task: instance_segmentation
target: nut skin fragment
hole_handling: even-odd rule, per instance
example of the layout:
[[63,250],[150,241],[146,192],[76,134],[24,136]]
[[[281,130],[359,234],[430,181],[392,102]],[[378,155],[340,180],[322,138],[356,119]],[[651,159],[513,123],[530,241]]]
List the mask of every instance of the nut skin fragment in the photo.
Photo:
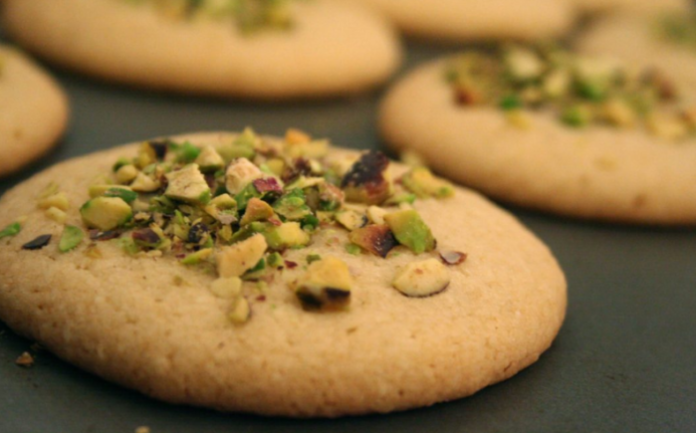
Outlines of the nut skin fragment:
[[450,265],[457,265],[463,263],[468,258],[467,254],[455,251],[441,251],[439,254],[441,259],[445,264]]
[[43,248],[49,244],[52,237],[53,236],[49,234],[45,234],[47,235],[42,235],[24,244],[22,247],[23,250],[38,250]]
[[261,260],[268,246],[263,235],[257,234],[245,240],[229,246],[223,247],[217,255],[217,263],[218,273],[221,278],[239,277],[252,268]]
[[15,364],[22,367],[28,368],[33,366],[35,362],[34,357],[28,352],[24,352],[16,359]]
[[433,258],[423,261],[410,263],[397,274],[392,284],[395,288],[405,296],[417,298],[432,296],[442,292],[448,287],[451,277],[449,270],[438,260]]
[[364,203],[371,205],[379,205],[389,198],[392,192],[392,183],[389,177],[388,172],[389,160],[382,152],[370,151],[363,155],[351,168],[349,172],[344,176],[341,186],[344,189],[346,197],[349,201]]

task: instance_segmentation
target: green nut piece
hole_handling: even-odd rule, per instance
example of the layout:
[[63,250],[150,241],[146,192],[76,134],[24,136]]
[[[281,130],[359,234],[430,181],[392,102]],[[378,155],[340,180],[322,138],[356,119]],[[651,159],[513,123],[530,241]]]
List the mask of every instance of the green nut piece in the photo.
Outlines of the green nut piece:
[[79,227],[67,225],[64,229],[58,247],[60,252],[64,253],[69,251],[77,247],[82,241],[84,237],[84,233]]
[[421,167],[417,167],[405,174],[402,178],[402,182],[405,188],[406,188],[420,198],[434,197],[439,198],[446,198],[454,195],[454,188],[452,184],[442,179],[435,177],[427,168]]
[[306,273],[298,279],[295,288],[295,293],[305,309],[341,310],[349,304],[350,300],[352,281],[347,265],[339,259],[334,257],[327,257],[310,264]]
[[15,236],[21,232],[21,227],[20,223],[16,222],[11,224],[10,224],[3,229],[0,233],[0,239],[2,239],[6,237],[11,237]]
[[169,183],[164,195],[171,199],[182,201],[193,204],[207,204],[211,198],[211,191],[206,181],[197,164],[190,164],[179,170],[168,173],[166,177]]
[[88,227],[105,231],[114,229],[123,225],[130,221],[133,215],[130,205],[120,198],[114,197],[97,197],[85,203],[80,210],[81,215],[83,220]]
[[310,235],[302,229],[299,223],[295,222],[288,222],[278,226],[269,225],[263,233],[265,236],[269,246],[272,250],[282,250],[288,248],[293,248],[306,246],[310,241]]
[[417,254],[434,250],[436,246],[436,241],[432,234],[430,229],[418,213],[414,210],[402,210],[385,215],[385,221],[393,233],[398,242],[407,247]]

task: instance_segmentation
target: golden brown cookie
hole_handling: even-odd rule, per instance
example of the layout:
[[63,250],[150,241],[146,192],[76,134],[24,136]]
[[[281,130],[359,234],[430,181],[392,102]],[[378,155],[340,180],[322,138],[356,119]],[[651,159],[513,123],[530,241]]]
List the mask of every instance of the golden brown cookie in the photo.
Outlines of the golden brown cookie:
[[66,97],[56,82],[29,59],[17,50],[0,46],[0,100],[2,104],[0,111],[0,176],[14,172],[43,155],[55,144],[66,128],[68,117],[68,106]]
[[[386,97],[381,110],[381,131],[388,144],[398,150],[411,150],[420,154],[439,173],[494,197],[521,205],[564,215],[620,222],[660,224],[692,224],[696,222],[696,201],[688,199],[696,195],[696,142],[690,106],[682,106],[688,95],[679,100],[678,86],[659,74],[636,72],[599,59],[582,59],[560,54],[554,59],[566,69],[554,72],[530,50],[520,49],[512,62],[520,79],[517,83],[506,82],[507,90],[492,79],[510,71],[496,59],[485,60],[484,72],[471,80],[450,75],[452,65],[460,64],[457,59],[441,60],[421,67],[397,84]],[[460,58],[475,72],[480,56],[470,53]]]
[[648,16],[636,15],[620,15],[607,17],[595,23],[579,38],[578,49],[582,52],[592,55],[611,57],[645,68],[655,68],[667,72],[673,77],[686,85],[696,88],[696,35],[692,30],[696,17],[694,12],[686,13],[667,13]]
[[574,9],[568,1],[550,0],[533,0],[521,2],[513,0],[432,0],[428,1],[414,0],[349,0],[370,6],[392,21],[404,32],[409,35],[433,39],[456,41],[487,40],[504,39],[527,40],[556,37],[568,31],[572,25],[575,17]]
[[[62,66],[113,81],[155,89],[208,95],[268,99],[329,96],[357,92],[374,86],[387,79],[400,63],[400,47],[392,29],[363,8],[320,0],[309,2],[289,0],[287,9],[271,10],[259,17],[249,12],[219,11],[204,8],[217,2],[200,2],[200,9],[180,10],[175,5],[187,3],[176,0],[134,2],[126,0],[11,0],[4,2],[3,27],[14,40],[41,56]],[[256,0],[245,0],[242,4],[267,4]],[[170,6],[161,9],[157,5]]]
[[[464,397],[511,376],[537,360],[555,338],[566,312],[566,285],[562,271],[547,248],[513,218],[478,195],[434,178],[422,167],[403,177],[405,166],[386,167],[387,160],[375,151],[364,155],[332,149],[325,158],[326,144],[294,131],[283,140],[225,133],[194,134],[121,147],[61,163],[11,190],[0,200],[0,227],[7,227],[0,242],[0,317],[8,325],[68,361],[105,378],[166,401],[263,414],[303,417],[325,417],[402,410]],[[279,163],[278,152],[306,157]],[[216,155],[232,159],[222,171]],[[225,192],[237,191],[232,204],[220,188],[223,181]],[[211,182],[218,195],[212,200],[208,189]],[[326,183],[333,178],[343,189]],[[376,203],[371,209],[357,201]],[[133,195],[131,189],[152,191]],[[422,197],[409,206],[415,193]],[[209,173],[203,182],[199,170]]]

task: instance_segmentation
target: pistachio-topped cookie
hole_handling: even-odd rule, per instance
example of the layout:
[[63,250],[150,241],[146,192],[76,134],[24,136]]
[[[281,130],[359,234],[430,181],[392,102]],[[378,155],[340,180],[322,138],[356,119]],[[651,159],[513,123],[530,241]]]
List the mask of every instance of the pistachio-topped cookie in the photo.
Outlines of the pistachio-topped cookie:
[[386,139],[394,148],[419,152],[436,170],[449,177],[504,200],[565,215],[615,221],[662,224],[690,224],[696,222],[696,201],[687,198],[696,195],[696,173],[690,168],[696,161],[696,126],[691,96],[681,85],[657,70],[633,69],[612,61],[574,55],[555,48],[506,47],[494,53],[470,52],[424,66],[395,86],[384,102],[381,115],[381,128]]
[[578,49],[584,53],[615,58],[630,64],[645,68],[654,68],[669,72],[673,78],[692,88],[696,88],[696,10],[693,9],[673,12],[665,11],[648,16],[634,15],[618,15],[605,18],[593,24],[579,38]]
[[500,39],[531,40],[557,37],[568,31],[574,22],[575,14],[570,0],[529,0],[522,2],[514,0],[427,0],[342,0],[346,2],[362,3],[375,9],[394,22],[402,31],[411,36],[438,40],[463,41],[496,40]]
[[384,80],[395,70],[400,60],[400,47],[392,29],[371,13],[359,7],[322,0],[42,0],[34,1],[10,0],[3,4],[3,28],[18,42],[47,59],[72,69],[110,80],[138,86],[177,92],[262,99],[313,97],[346,94],[369,89]]
[[0,46],[0,100],[3,104],[0,108],[0,176],[14,172],[43,155],[55,144],[66,128],[68,115],[67,99],[56,82],[27,57],[14,48]]
[[201,134],[151,140],[62,163],[8,192],[0,202],[0,256],[5,268],[0,280],[0,318],[18,332],[36,340],[61,357],[99,375],[167,401],[213,407],[224,410],[295,416],[332,416],[401,410],[462,397],[511,376],[534,361],[549,347],[564,318],[566,301],[564,276],[547,248],[509,216],[478,196],[436,177],[426,168],[393,164],[381,153],[339,150],[294,129],[283,139],[261,137],[248,130],[241,134]]

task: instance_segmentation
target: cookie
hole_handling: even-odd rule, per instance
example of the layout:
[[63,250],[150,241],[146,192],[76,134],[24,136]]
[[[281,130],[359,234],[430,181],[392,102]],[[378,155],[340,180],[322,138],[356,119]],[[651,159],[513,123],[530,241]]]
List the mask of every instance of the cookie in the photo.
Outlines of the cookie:
[[473,192],[453,186],[420,167],[408,171],[375,151],[363,154],[335,149],[294,130],[285,139],[261,138],[248,131],[243,134],[209,133],[161,139],[117,148],[61,163],[9,191],[0,201],[0,261],[0,318],[17,332],[35,340],[65,360],[112,381],[169,402],[270,415],[324,417],[402,410],[463,397],[510,377],[533,362],[550,346],[562,323],[566,307],[565,277],[548,249],[512,217]]
[[0,99],[2,103],[0,122],[0,177],[14,172],[43,155],[55,144],[66,128],[68,115],[67,99],[55,81],[24,55],[14,49],[0,45]]
[[686,85],[696,88],[696,34],[693,30],[696,17],[694,12],[683,14],[659,14],[654,16],[622,15],[604,18],[593,25],[578,40],[578,49],[582,52],[592,55],[612,57],[645,68],[656,68],[669,72],[673,77]]
[[310,2],[295,1],[265,2],[258,0],[243,0],[241,10],[221,8],[220,2],[208,1],[193,3],[177,0],[132,2],[127,0],[12,0],[4,2],[3,27],[12,38],[40,56],[65,67],[112,81],[159,90],[218,96],[267,99],[328,96],[353,93],[375,86],[390,76],[400,62],[400,47],[392,29],[381,20],[362,8],[319,0]]
[[658,1],[646,0],[574,0],[574,2],[581,11],[591,14],[610,13],[640,13],[651,14],[657,12],[668,10],[686,11],[692,3],[687,0],[662,0]]
[[506,39],[527,40],[556,37],[569,30],[574,20],[574,11],[569,2],[555,0],[536,0],[521,2],[506,0],[475,1],[449,0],[434,0],[425,2],[417,0],[358,0],[358,2],[371,6],[393,21],[406,34],[418,37],[455,41]]
[[696,162],[696,142],[694,135],[693,110],[679,104],[689,99],[686,93],[680,95],[676,84],[657,73],[635,71],[613,63],[591,58],[579,58],[563,51],[517,47],[510,50],[499,49],[496,53],[467,52],[458,57],[440,60],[421,67],[395,86],[386,97],[381,108],[381,131],[387,143],[396,150],[410,150],[420,154],[439,173],[494,197],[523,206],[569,216],[617,222],[657,224],[693,224],[696,220],[696,201],[685,199],[696,193],[696,173],[691,168]]

